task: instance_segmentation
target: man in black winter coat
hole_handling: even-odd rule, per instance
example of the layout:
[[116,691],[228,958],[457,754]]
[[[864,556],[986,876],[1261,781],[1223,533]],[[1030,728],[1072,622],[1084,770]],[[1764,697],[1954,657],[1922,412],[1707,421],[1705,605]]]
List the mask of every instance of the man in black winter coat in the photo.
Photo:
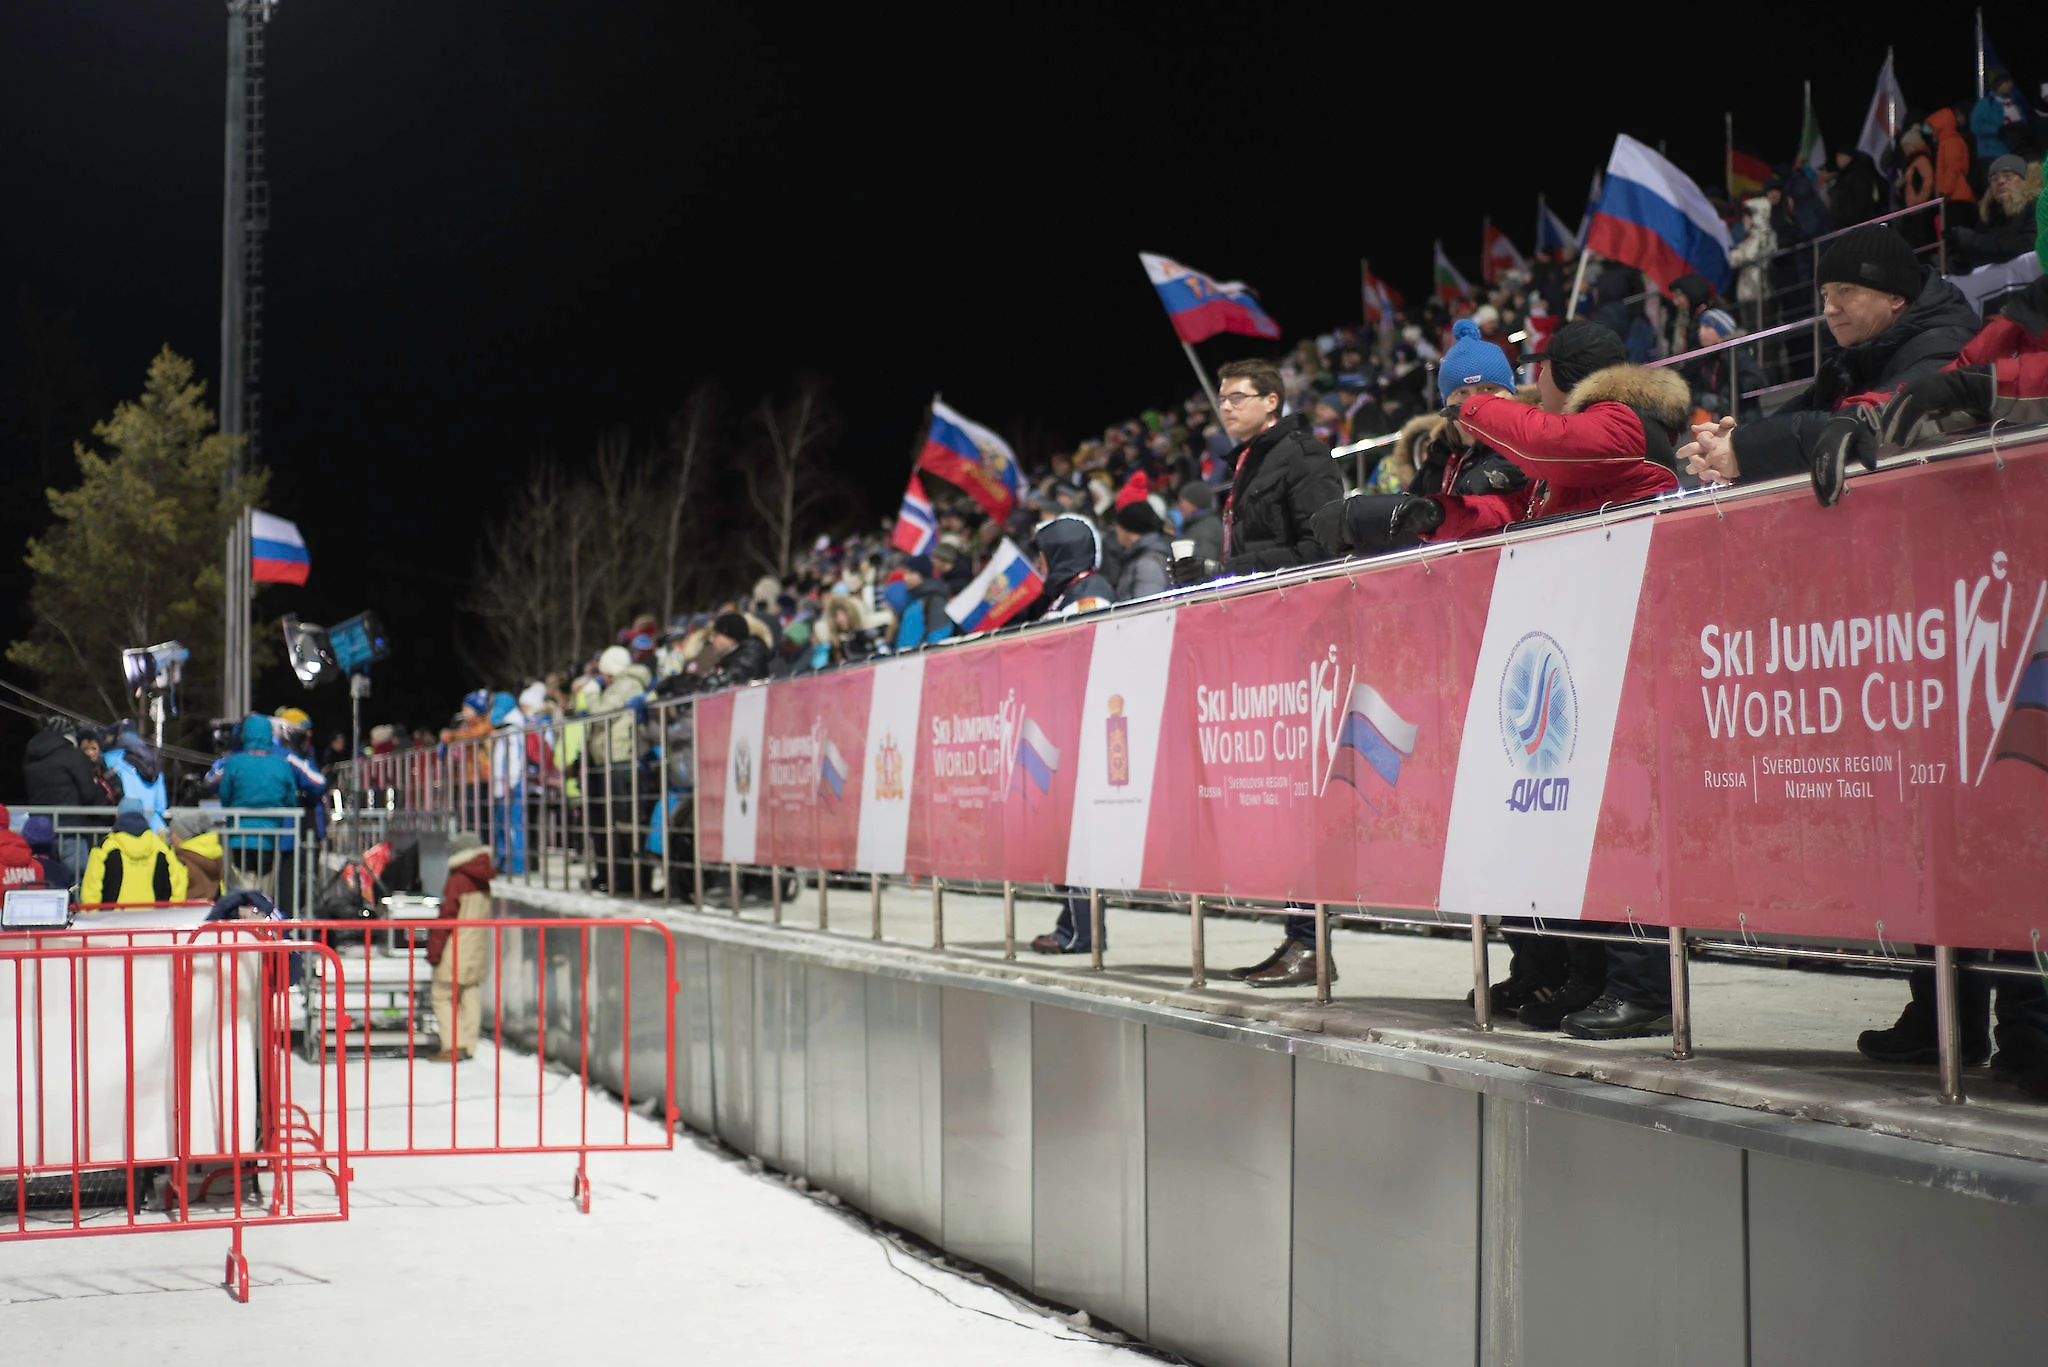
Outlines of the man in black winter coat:
[[77,747],[74,732],[65,718],[53,718],[28,742],[23,769],[26,804],[38,806],[106,806],[106,796],[95,780],[94,762]]
[[706,647],[717,654],[717,664],[703,684],[706,691],[749,683],[767,677],[772,663],[772,653],[767,645],[752,633],[744,616],[733,611],[718,616],[706,637]]
[[1317,511],[1343,493],[1343,479],[1325,444],[1315,438],[1304,415],[1280,416],[1285,388],[1277,368],[1268,361],[1251,360],[1226,363],[1219,371],[1220,422],[1237,447],[1230,458],[1236,471],[1224,511],[1226,539],[1222,573],[1237,575],[1288,568],[1329,559],[1311,534],[1311,521]]
[[1732,419],[1694,429],[1695,440],[1677,452],[1697,477],[1725,482],[1809,472],[1821,503],[1831,506],[1839,498],[1849,457],[1876,469],[1877,425],[1884,404],[1907,380],[1944,368],[1972,338],[1982,323],[1958,289],[1920,265],[1910,246],[1887,225],[1866,225],[1842,235],[1820,258],[1817,275],[1824,302],[1824,318],[1839,349],[1827,359],[1812,386],[1771,416],[1737,425]]

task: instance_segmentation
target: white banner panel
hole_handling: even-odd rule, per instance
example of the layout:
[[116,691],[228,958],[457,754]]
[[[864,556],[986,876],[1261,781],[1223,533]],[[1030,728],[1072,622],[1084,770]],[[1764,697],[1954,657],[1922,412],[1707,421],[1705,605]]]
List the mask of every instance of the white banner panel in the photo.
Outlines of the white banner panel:
[[1576,918],[1580,917],[1622,686],[1654,522],[1639,520],[1511,547],[1499,561],[1462,736],[1441,878],[1440,906],[1450,913]]
[[859,777],[861,788],[856,857],[858,871],[891,874],[904,872],[912,792],[917,766],[915,762],[923,688],[924,656],[914,655],[882,662],[876,669],[865,739],[864,760]]
[[757,687],[740,691],[733,696],[732,722],[727,758],[723,838],[723,853],[727,863],[751,864],[755,860],[759,812],[764,780],[764,729],[767,688]]
[[1101,621],[1096,625],[1080,727],[1076,797],[1068,849],[1067,883],[1084,887],[1125,888],[1141,886],[1148,821],[1177,610]]

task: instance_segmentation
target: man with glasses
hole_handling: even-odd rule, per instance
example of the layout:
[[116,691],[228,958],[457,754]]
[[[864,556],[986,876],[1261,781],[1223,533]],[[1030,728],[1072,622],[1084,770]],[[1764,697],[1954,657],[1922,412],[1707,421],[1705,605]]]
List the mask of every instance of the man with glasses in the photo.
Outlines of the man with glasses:
[[1318,509],[1343,495],[1343,481],[1326,445],[1315,437],[1305,415],[1282,415],[1283,383],[1277,367],[1262,359],[1226,363],[1219,371],[1219,420],[1236,448],[1229,457],[1235,473],[1223,510],[1225,537],[1222,573],[1235,575],[1282,569],[1329,559],[1312,536],[1311,521]]

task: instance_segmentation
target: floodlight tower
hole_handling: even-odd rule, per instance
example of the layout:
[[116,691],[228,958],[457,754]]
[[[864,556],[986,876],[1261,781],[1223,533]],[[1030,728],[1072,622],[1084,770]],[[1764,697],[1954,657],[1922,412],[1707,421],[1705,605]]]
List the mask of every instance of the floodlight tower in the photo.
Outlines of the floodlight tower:
[[[231,491],[244,471],[255,467],[261,452],[260,398],[263,285],[263,240],[268,224],[268,193],[265,160],[264,54],[267,26],[278,0],[226,0],[229,19],[225,149],[223,261],[221,309],[220,425],[224,433],[245,438],[225,477]],[[238,718],[249,711],[251,688],[249,657],[250,552],[246,511],[229,537],[225,564],[223,714]]]

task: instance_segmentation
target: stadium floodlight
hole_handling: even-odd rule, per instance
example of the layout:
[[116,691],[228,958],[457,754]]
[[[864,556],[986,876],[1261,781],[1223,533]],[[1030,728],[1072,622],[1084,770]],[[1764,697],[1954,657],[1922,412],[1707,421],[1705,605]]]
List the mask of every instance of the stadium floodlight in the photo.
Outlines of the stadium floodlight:
[[390,652],[388,639],[378,618],[367,610],[337,624],[328,630],[334,660],[341,670],[354,674],[365,673],[371,664],[386,659]]
[[282,623],[289,662],[295,674],[303,685],[310,688],[340,675],[341,671],[328,630],[316,624],[302,622],[288,613]]

